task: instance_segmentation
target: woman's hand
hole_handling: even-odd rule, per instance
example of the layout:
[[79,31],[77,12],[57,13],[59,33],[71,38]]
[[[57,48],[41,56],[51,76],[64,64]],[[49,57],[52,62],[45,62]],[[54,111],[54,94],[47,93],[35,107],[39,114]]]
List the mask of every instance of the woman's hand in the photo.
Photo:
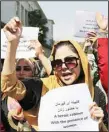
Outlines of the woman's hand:
[[8,41],[6,53],[5,59],[3,67],[3,71],[1,72],[5,75],[8,75],[13,73],[14,72],[16,68],[15,67],[15,62],[16,52],[19,42],[20,37],[22,32],[22,25],[18,17],[15,17],[13,18],[4,26],[3,31],[4,31]]
[[97,120],[98,120],[99,125],[102,121],[104,116],[104,115],[103,111],[100,106],[99,108],[95,102],[94,102],[90,105],[89,109],[90,113],[92,119]]
[[96,42],[97,38],[97,34],[94,32],[88,32],[86,37],[83,49],[84,52],[88,47],[94,48],[92,49],[95,50],[97,49],[97,43]]
[[108,30],[108,19],[106,19],[103,15],[102,16],[100,12],[97,12],[96,15],[96,20],[98,25],[100,29],[106,31],[104,30]]
[[38,58],[41,62],[46,71],[48,75],[50,75],[52,70],[51,61],[44,55],[44,51],[42,46],[40,42],[37,40],[32,40],[31,39],[29,48],[31,49],[35,49],[35,54],[37,58],[38,56]]
[[41,44],[38,40],[30,40],[30,42],[29,40],[30,44],[28,48],[30,49],[34,49],[35,51],[36,58],[37,56],[39,59],[40,55],[43,55],[44,53],[44,51]]
[[22,31],[22,25],[18,17],[16,17],[12,18],[4,27],[3,30],[7,38],[8,42],[12,44],[13,42],[15,46],[16,44],[16,48],[17,48],[19,41]]

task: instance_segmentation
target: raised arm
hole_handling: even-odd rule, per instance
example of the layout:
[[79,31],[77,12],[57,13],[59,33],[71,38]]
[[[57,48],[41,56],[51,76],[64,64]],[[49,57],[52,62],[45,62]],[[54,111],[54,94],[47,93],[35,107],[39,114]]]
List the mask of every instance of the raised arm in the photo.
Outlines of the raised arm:
[[16,52],[18,45],[19,41],[22,31],[22,26],[20,21],[18,17],[15,17],[13,18],[7,23],[3,29],[4,32],[6,36],[8,41],[6,55],[4,62],[1,79],[1,89],[3,93],[12,97],[18,100],[21,100],[24,96],[26,92],[26,90],[23,84],[18,80],[17,79],[15,71],[15,64]]
[[30,47],[34,48],[36,53],[35,52],[36,56],[37,58],[38,56],[38,58],[41,62],[44,68],[48,75],[49,76],[51,74],[52,70],[51,62],[50,61],[44,54],[44,53],[41,43],[37,40],[33,40],[32,42],[31,40]]
[[[31,99],[29,100],[31,100],[34,94],[31,88],[35,89],[36,89],[37,86],[37,89],[36,91],[40,90],[39,91],[38,93],[37,91],[37,95],[39,94],[40,96],[41,92],[41,87],[42,89],[41,83],[42,85],[41,81],[36,80],[32,79],[30,79],[26,80],[26,79],[21,82],[21,81],[17,79],[15,69],[16,66],[15,65],[16,52],[19,42],[20,37],[22,32],[22,25],[18,17],[14,17],[7,23],[3,30],[4,30],[6,36],[8,41],[6,55],[4,62],[2,74],[1,79],[1,84],[2,92],[20,101],[25,98],[27,97],[28,98],[30,97]],[[38,85],[38,82],[40,82],[40,85]],[[30,87],[32,86],[32,88]],[[35,97],[34,99],[36,99]],[[33,104],[34,106],[34,103]]]
[[37,114],[36,116],[37,111],[36,111],[39,105],[42,91],[42,81],[40,80],[30,79],[26,79],[21,82],[21,81],[17,79],[15,71],[15,64],[16,52],[18,45],[19,41],[22,31],[22,26],[20,21],[18,18],[14,17],[7,23],[3,30],[4,30],[6,36],[8,41],[7,50],[2,73],[1,78],[1,89],[4,94],[8,96],[10,96],[14,98],[19,101],[19,102],[25,113],[24,114],[26,120],[32,125],[34,125],[34,129],[37,125],[36,120],[37,118]]
[[20,21],[18,17],[15,17],[11,19],[5,26],[3,30],[4,30],[6,36],[8,41],[6,55],[4,62],[3,71],[1,72],[5,75],[12,74],[15,70],[15,62],[16,52],[19,41],[22,31],[22,26]]
[[98,35],[98,38],[99,36],[97,43],[98,41],[97,45],[98,57],[98,63],[99,73],[102,85],[104,89],[107,94],[108,97],[108,38],[106,38],[108,30],[108,21],[100,14],[102,13],[97,13],[96,16],[96,20],[98,25],[100,29],[100,31]]

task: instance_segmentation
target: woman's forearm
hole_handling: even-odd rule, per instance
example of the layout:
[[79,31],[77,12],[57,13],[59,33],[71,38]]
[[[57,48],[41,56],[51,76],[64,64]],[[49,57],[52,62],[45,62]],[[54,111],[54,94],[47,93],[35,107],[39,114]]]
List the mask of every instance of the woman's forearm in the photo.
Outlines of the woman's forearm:
[[2,73],[5,75],[12,74],[15,70],[15,63],[16,51],[16,47],[14,46],[17,46],[9,42],[7,48],[6,56],[4,62],[3,69]]
[[15,66],[16,68],[15,64],[16,52],[18,45],[19,41],[22,31],[22,25],[19,19],[20,18],[15,17],[13,18],[7,23],[3,29],[4,32],[8,41],[7,47],[6,54],[4,62],[3,69],[1,76],[1,89],[4,94],[12,97],[16,99],[17,100],[22,100],[24,97],[26,93],[26,89],[23,83],[17,79],[16,73],[15,70]]
[[19,40],[21,36],[22,30],[22,26],[21,22],[18,17],[16,17],[12,18],[4,27],[3,30],[5,34],[8,41],[6,55],[3,67],[3,69],[2,73],[8,75],[8,74],[12,74],[13,72],[14,70],[15,72],[15,63],[16,51],[18,46]]
[[50,75],[51,71],[52,71],[52,67],[50,61],[44,54],[40,54],[38,57],[45,69],[48,75]]

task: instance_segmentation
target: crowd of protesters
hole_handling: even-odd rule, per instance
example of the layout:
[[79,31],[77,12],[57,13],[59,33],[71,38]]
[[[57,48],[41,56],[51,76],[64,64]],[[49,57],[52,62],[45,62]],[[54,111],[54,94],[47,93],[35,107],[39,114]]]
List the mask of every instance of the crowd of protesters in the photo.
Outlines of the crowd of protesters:
[[[81,48],[79,43],[75,41],[71,40],[64,41],[64,40],[54,43],[49,60],[45,55],[42,46],[38,40],[34,40],[30,45],[35,49],[36,53],[35,54],[38,59],[34,58],[27,59],[21,58],[23,59],[16,59],[16,51],[22,31],[22,25],[20,20],[16,17],[12,18],[4,27],[3,29],[8,40],[7,50],[6,55],[2,68],[1,77],[1,82],[2,98],[1,102],[2,104],[1,113],[2,111],[1,127],[2,131],[8,131],[12,132],[17,131],[38,131],[38,115],[41,96],[45,95],[49,90],[60,87],[67,86],[72,84],[76,84],[85,83],[88,85],[89,89],[93,102],[90,106],[89,111],[92,119],[98,120],[99,124],[99,131],[108,131],[108,109],[107,105],[108,103],[107,99],[108,93],[108,37],[107,39],[108,24],[107,23],[100,13],[96,13],[96,20],[99,27],[99,32],[97,33],[93,32],[89,32],[85,40],[83,49]],[[90,56],[93,56],[91,61]],[[40,65],[44,67],[42,69]]]

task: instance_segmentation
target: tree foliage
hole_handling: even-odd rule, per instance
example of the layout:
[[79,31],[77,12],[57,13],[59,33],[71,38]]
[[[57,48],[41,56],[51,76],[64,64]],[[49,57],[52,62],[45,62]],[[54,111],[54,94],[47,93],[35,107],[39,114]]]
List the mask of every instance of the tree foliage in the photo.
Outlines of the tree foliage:
[[29,20],[28,21],[30,26],[37,27],[39,27],[39,32],[38,37],[39,41],[43,44],[46,44],[45,37],[46,37],[46,33],[48,30],[48,28],[44,25],[47,23],[47,19],[44,18],[41,12],[41,10],[33,10],[35,11],[30,11],[28,14]]

